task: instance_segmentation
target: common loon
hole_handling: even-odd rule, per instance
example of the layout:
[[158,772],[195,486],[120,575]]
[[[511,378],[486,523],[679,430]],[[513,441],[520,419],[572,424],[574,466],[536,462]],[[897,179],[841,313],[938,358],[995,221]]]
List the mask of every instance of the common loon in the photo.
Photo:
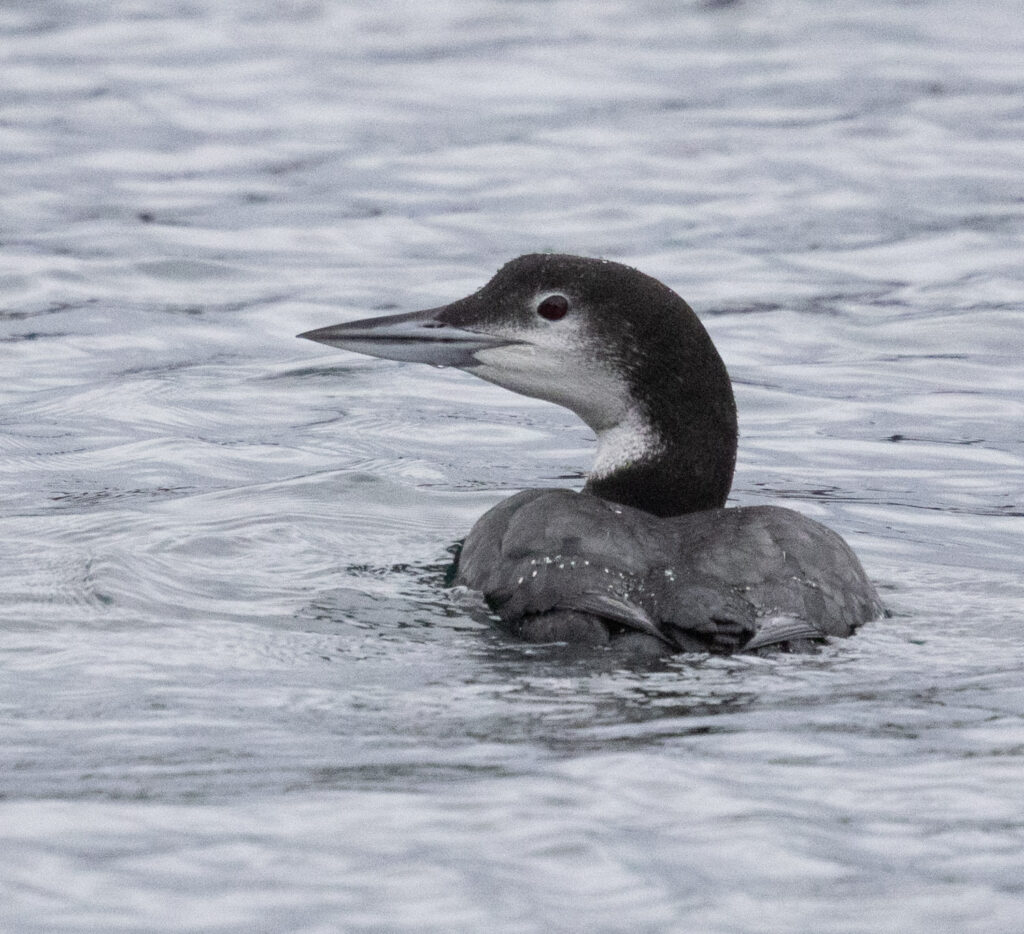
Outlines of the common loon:
[[421,312],[364,319],[305,332],[299,337],[377,357],[455,367],[519,393],[557,403],[575,412],[597,434],[597,458],[582,490],[528,489],[496,505],[476,523],[461,548],[454,581],[479,592],[504,623],[526,640],[625,645],[649,654],[803,648],[832,636],[844,637],[884,610],[854,553],[838,534],[795,511],[774,506],[724,507],[733,477],[737,445],[736,407],[727,370],[703,325],[685,301],[658,280],[617,262],[568,255],[531,253],[506,263],[478,292],[451,304]]

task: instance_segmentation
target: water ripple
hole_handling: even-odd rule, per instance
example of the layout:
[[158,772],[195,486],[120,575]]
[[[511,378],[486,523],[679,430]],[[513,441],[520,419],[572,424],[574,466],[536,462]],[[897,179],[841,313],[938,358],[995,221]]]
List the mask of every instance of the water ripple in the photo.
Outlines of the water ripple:
[[[1021,16],[1012,2],[820,5],[667,1],[425,4],[82,2],[1,6],[4,214],[0,263],[0,703],[5,723],[0,753],[0,928],[22,931],[438,930],[1008,931],[1020,928],[1021,692],[1022,355]],[[742,437],[733,501],[786,504],[838,528],[853,544],[895,615],[815,655],[762,659],[689,657],[628,669],[612,654],[519,644],[495,627],[479,601],[443,588],[447,550],[491,504],[523,486],[578,486],[592,456],[593,436],[569,414],[459,374],[359,358],[294,340],[299,331],[373,314],[432,307],[475,290],[505,258],[545,248],[605,256],[635,264],[678,289],[706,322],[735,379]]]

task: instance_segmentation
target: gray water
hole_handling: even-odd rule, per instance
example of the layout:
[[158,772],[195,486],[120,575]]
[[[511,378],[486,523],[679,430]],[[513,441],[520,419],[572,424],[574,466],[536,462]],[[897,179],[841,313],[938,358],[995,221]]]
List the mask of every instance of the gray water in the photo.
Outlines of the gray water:
[[[755,2],[468,0],[458,3],[7,0],[0,9],[0,922],[3,932],[252,931],[1017,932],[1024,928],[1024,444],[1024,22],[1018,2]],[[382,311],[426,308],[467,294],[515,254],[552,248],[633,263],[679,290],[705,320],[735,379],[743,433],[733,503],[783,503],[829,524],[850,540],[894,615],[810,657],[684,657],[645,671],[511,640],[442,583],[447,551],[494,502],[523,487],[579,485],[592,457],[593,437],[569,413],[451,372],[372,360],[294,340],[296,332]]]

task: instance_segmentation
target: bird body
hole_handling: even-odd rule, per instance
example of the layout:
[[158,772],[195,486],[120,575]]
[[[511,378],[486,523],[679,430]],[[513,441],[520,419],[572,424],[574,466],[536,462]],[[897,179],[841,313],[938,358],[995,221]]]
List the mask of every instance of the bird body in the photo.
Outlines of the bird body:
[[[823,525],[796,512],[773,506],[719,508],[652,520],[650,514],[585,493],[535,489],[522,492],[496,505],[478,521],[463,544],[456,581],[484,594],[493,610],[522,636],[541,642],[559,634],[556,617],[576,633],[575,641],[605,644],[626,629],[644,633],[673,651],[727,651],[851,634],[859,624],[880,614],[882,608],[857,559],[841,537]],[[603,623],[582,625],[578,617],[566,613],[588,613]]]

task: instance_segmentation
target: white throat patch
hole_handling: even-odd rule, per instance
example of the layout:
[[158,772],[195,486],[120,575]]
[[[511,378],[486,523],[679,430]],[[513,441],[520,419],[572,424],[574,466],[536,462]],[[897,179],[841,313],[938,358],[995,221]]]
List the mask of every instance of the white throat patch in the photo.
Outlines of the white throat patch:
[[658,438],[647,420],[642,417],[638,409],[635,407],[630,409],[625,418],[612,427],[597,433],[598,448],[594,464],[589,476],[593,479],[602,479],[619,470],[649,459],[659,452],[661,446]]

